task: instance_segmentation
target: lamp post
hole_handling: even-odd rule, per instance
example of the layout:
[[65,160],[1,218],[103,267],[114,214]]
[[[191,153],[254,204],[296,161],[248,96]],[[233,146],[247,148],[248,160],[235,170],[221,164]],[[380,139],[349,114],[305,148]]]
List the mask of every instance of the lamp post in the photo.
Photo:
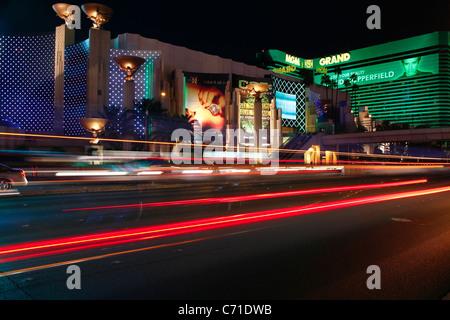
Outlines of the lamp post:
[[80,23],[79,19],[76,18],[79,17],[79,7],[71,5],[72,4],[62,3],[56,3],[52,6],[53,10],[57,13],[57,16],[65,20],[65,25],[66,23],[67,28],[71,29],[76,28],[80,29]]
[[[139,68],[145,61],[145,59],[140,57],[122,55],[124,56],[120,56],[114,57],[114,60],[122,71],[124,71],[125,75],[123,87],[123,109],[134,110],[135,88],[134,75]],[[127,142],[124,145],[124,150],[130,150],[131,144]],[[147,115],[145,125],[146,125],[145,132],[148,130],[147,125]]]
[[94,139],[89,141],[90,143],[95,145],[99,143],[98,134],[101,133],[104,129],[104,128],[109,121],[108,119],[100,118],[80,118],[79,121],[82,125],[85,130],[92,133]]
[[113,13],[113,10],[107,6],[101,4],[95,3],[88,3],[82,5],[82,10],[86,13],[87,17],[88,18],[93,21],[93,25],[92,28],[97,29],[101,29],[102,25],[108,22],[111,17]]
[[[99,141],[98,136],[104,129],[106,125],[109,121],[108,119],[100,118],[80,118],[79,121],[82,125],[85,130],[92,133],[93,139],[89,141],[91,145],[89,149],[93,149],[97,150],[98,155],[101,160],[102,154],[103,146],[98,144]],[[102,164],[102,160],[97,161],[93,161],[92,164],[94,165],[98,165]]]
[[124,79],[123,96],[123,104],[124,108],[133,109],[134,104],[135,86],[134,80],[134,76],[136,72],[139,68],[145,61],[145,59],[140,57],[132,56],[118,56],[114,57],[114,61],[118,64],[118,67],[123,70],[126,76]]
[[250,93],[255,97],[254,110],[254,150],[258,156],[260,140],[259,136],[259,130],[262,129],[262,108],[261,95],[267,91],[270,85],[263,83],[251,83],[246,86]]

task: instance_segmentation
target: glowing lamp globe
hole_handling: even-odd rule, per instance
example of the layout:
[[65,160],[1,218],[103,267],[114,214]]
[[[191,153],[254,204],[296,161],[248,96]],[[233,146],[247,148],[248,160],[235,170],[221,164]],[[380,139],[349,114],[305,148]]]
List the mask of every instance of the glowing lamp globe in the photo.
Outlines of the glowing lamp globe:
[[71,6],[70,4],[64,3],[55,3],[57,4],[53,4],[52,9],[58,14],[56,15],[65,20],[67,19],[67,18],[70,14],[67,10],[69,6]]
[[249,90],[253,93],[251,94],[259,94],[263,93],[267,91],[269,87],[269,85],[264,83],[251,83],[246,86],[248,90]]
[[52,5],[53,10],[57,13],[57,16],[63,19],[68,27],[78,21],[75,21],[75,17],[73,14],[73,12],[69,12],[68,8],[72,5],[71,4],[63,3],[56,3]]
[[113,13],[113,10],[109,7],[101,4],[95,3],[88,3],[82,5],[82,9],[86,14],[89,19],[93,21],[93,26],[92,28],[96,29],[100,29],[104,24],[108,22],[111,17]]
[[90,141],[90,142],[94,144],[98,143],[98,138],[97,140],[98,135],[104,128],[109,121],[108,119],[100,118],[80,118],[79,120],[85,130],[92,133],[95,139]]
[[145,61],[145,59],[140,57],[132,56],[116,56],[118,57],[114,57],[114,61],[118,64],[119,68],[125,72],[126,74],[125,81],[133,81],[134,75],[135,73],[139,68]]

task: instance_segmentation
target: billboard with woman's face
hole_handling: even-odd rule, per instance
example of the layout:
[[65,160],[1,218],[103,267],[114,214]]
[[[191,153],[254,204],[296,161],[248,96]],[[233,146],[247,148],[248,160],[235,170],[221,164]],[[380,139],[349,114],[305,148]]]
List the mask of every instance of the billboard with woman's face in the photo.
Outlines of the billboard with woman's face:
[[224,116],[225,112],[225,93],[228,80],[228,74],[216,74],[194,73],[189,73],[185,72],[184,75],[184,103],[185,113],[192,116],[192,119],[196,121],[197,124],[201,126],[203,132],[209,129],[217,129],[221,131],[225,130],[226,121]]

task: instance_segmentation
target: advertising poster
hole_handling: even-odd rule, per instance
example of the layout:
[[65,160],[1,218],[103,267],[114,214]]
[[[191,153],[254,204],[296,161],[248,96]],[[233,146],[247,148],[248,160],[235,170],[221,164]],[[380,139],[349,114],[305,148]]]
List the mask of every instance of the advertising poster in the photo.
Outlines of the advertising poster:
[[[344,80],[349,79],[352,74],[356,74],[356,83],[359,85],[365,85],[396,80],[408,80],[408,79],[436,74],[439,72],[439,54],[433,54],[431,55],[419,56],[402,59],[395,61],[377,64],[364,67],[344,70],[338,79],[337,75],[332,72],[329,73],[331,80],[338,80],[339,88],[345,88],[344,84]],[[313,80],[317,83],[321,82],[322,73],[316,73]]]
[[[263,93],[261,100],[262,104],[262,129],[269,129],[270,125],[270,111],[271,101],[273,97],[272,87],[271,82],[271,78],[260,78],[244,77],[236,75],[233,75],[233,88],[237,88],[247,90],[247,84],[254,83],[265,83],[269,84],[269,88],[264,95]],[[254,107],[255,97],[250,94],[241,95],[239,115],[240,128],[244,130],[245,133],[253,134],[254,128]]]
[[299,81],[292,81],[277,77],[273,77],[273,85],[276,98],[276,108],[282,110],[282,127],[295,128],[300,131],[305,131],[306,123],[306,89],[305,84]]
[[226,128],[225,111],[225,94],[227,83],[229,78],[228,74],[185,73],[184,74],[184,107],[187,115],[191,115],[197,124],[201,126],[203,132],[209,129],[217,129],[223,132]]

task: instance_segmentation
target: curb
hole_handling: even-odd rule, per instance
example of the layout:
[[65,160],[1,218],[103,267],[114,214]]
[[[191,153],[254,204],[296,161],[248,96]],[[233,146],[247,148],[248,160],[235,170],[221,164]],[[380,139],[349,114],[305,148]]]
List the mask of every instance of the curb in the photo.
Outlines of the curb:
[[136,191],[154,189],[180,188],[192,187],[192,184],[188,184],[160,185],[151,184],[149,185],[125,186],[115,187],[99,186],[79,187],[81,188],[66,189],[46,190],[20,191],[20,194],[24,196],[31,196],[54,195],[61,194],[84,193],[112,192],[129,191]]

